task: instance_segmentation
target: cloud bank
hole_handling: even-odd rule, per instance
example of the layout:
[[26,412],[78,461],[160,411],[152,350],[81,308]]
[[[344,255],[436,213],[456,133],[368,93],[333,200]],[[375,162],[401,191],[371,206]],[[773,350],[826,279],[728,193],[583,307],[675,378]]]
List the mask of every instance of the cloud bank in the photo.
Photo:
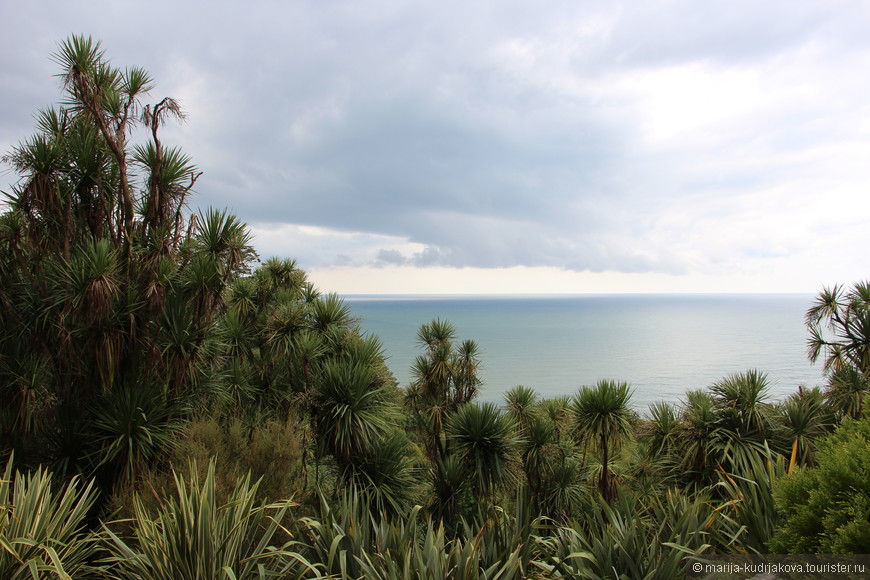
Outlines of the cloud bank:
[[0,113],[0,144],[6,150],[32,131],[32,112],[60,95],[49,54],[73,31],[97,37],[117,65],[144,65],[159,82],[154,98],[167,94],[182,99],[190,122],[166,134],[183,145],[204,171],[195,203],[231,208],[253,227],[261,255],[294,256],[305,269],[501,269],[520,268],[665,276],[758,276],[760,287],[773,275],[815,289],[819,282],[849,282],[867,271],[869,121],[870,7],[861,2],[736,2],[705,5],[688,1],[624,3],[496,1],[425,4],[381,0],[372,2],[215,2],[206,10],[194,3],[157,1],[146,10],[107,2],[6,5],[1,8],[0,75],[5,105]]

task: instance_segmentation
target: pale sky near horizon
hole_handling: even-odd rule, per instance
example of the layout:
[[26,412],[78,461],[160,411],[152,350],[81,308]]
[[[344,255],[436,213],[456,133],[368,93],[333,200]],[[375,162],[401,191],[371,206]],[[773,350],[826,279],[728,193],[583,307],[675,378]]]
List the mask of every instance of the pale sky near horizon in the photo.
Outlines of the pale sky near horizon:
[[[690,0],[614,2],[485,0],[475,3],[375,1],[199,2],[154,0],[146,5],[106,1],[0,2],[0,149],[4,153],[33,132],[35,111],[61,100],[57,71],[50,57],[72,32],[94,36],[117,66],[143,66],[157,79],[153,102],[167,95],[180,99],[190,120],[163,133],[167,143],[181,145],[203,171],[192,206],[228,207],[252,227],[259,255],[295,258],[322,290],[343,293],[817,292],[823,285],[848,284],[870,276],[870,4],[858,0],[701,2]],[[0,190],[8,191],[17,176],[3,169]]]

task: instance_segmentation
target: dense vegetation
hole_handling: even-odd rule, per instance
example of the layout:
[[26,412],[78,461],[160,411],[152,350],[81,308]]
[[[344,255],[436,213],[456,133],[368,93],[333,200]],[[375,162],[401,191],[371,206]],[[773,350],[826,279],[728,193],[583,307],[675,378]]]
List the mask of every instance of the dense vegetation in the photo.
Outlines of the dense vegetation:
[[870,354],[870,284],[825,289],[807,315],[810,359],[822,361],[828,377],[825,387],[801,388],[784,401],[769,401],[765,374],[748,370],[686,394],[678,404],[655,403],[643,417],[632,410],[630,385],[609,379],[581,388],[573,398],[543,399],[524,385],[509,390],[503,406],[478,403],[480,350],[440,318],[421,325],[412,385],[398,385],[386,365],[379,339],[361,333],[348,305],[335,295],[319,293],[293,261],[272,259],[259,265],[246,226],[226,210],[189,214],[185,203],[200,175],[189,156],[161,141],[160,128],[184,114],[170,97],[145,105],[154,83],[144,70],[115,68],[91,39],[72,36],[55,56],[63,80],[64,102],[37,115],[37,133],[3,158],[21,175],[0,218],[0,446],[6,464],[0,487],[0,578],[226,578],[676,578],[691,554],[786,552],[870,552],[870,421],[865,416]]

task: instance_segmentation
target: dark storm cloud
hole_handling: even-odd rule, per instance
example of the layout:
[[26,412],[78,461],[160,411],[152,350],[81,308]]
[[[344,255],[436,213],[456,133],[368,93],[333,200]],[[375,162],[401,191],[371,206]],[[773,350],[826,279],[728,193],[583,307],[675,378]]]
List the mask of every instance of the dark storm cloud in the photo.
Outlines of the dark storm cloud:
[[[331,255],[318,251],[298,258],[310,266],[360,263],[497,267],[550,266],[575,270],[678,273],[725,258],[752,213],[740,196],[746,192],[776,190],[800,176],[812,182],[822,171],[807,174],[807,157],[821,144],[857,138],[852,124],[834,111],[856,116],[864,106],[849,95],[864,84],[837,67],[868,52],[868,10],[862,3],[794,2],[638,2],[610,5],[593,2],[420,3],[384,2],[279,2],[153,3],[145,10],[114,3],[7,4],[1,8],[0,72],[5,107],[0,112],[0,144],[7,148],[30,132],[33,111],[60,95],[49,55],[69,33],[82,32],[100,39],[116,64],[145,66],[159,82],[153,97],[180,96],[191,117],[187,125],[166,130],[167,139],[182,143],[204,172],[195,204],[230,207],[251,224],[318,226],[347,246]],[[730,74],[751,89],[742,108],[703,83],[730,90]],[[372,237],[384,236],[405,247],[372,248]],[[770,245],[771,232],[751,236],[753,242]],[[368,233],[364,244],[349,233]],[[755,256],[777,255],[760,248]]]
[[[579,149],[571,143],[573,136],[554,129],[549,136],[538,134],[506,134],[511,128],[481,125],[473,118],[461,119],[449,110],[426,110],[426,97],[417,100],[347,107],[347,121],[338,127],[324,128],[322,141],[286,161],[303,178],[304,184],[287,183],[286,210],[294,210],[305,220],[353,229],[380,230],[392,234],[408,234],[432,213],[453,212],[467,216],[485,216],[509,219],[519,216],[529,221],[558,219],[558,203],[571,203],[583,194],[606,188],[606,170],[611,163],[607,153],[586,144]],[[611,137],[598,128],[596,137],[604,146]],[[322,195],[330,196],[325,204]]]

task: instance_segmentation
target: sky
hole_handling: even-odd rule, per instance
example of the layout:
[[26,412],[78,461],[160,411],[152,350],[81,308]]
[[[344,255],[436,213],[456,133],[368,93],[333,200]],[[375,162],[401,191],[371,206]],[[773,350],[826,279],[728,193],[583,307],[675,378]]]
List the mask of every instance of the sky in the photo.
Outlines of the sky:
[[[294,258],[323,292],[355,293],[818,292],[822,287],[870,278],[870,2],[842,0],[699,1],[637,0],[631,2],[479,0],[475,2],[347,1],[148,2],[0,0],[0,148],[4,153],[34,132],[34,113],[62,99],[52,55],[71,33],[97,38],[115,65],[145,67],[158,82],[148,102],[171,96],[181,101],[189,120],[163,131],[164,142],[181,145],[203,172],[190,208],[227,207],[250,226],[259,256]],[[5,166],[0,173],[0,190],[8,191],[18,177]]]

